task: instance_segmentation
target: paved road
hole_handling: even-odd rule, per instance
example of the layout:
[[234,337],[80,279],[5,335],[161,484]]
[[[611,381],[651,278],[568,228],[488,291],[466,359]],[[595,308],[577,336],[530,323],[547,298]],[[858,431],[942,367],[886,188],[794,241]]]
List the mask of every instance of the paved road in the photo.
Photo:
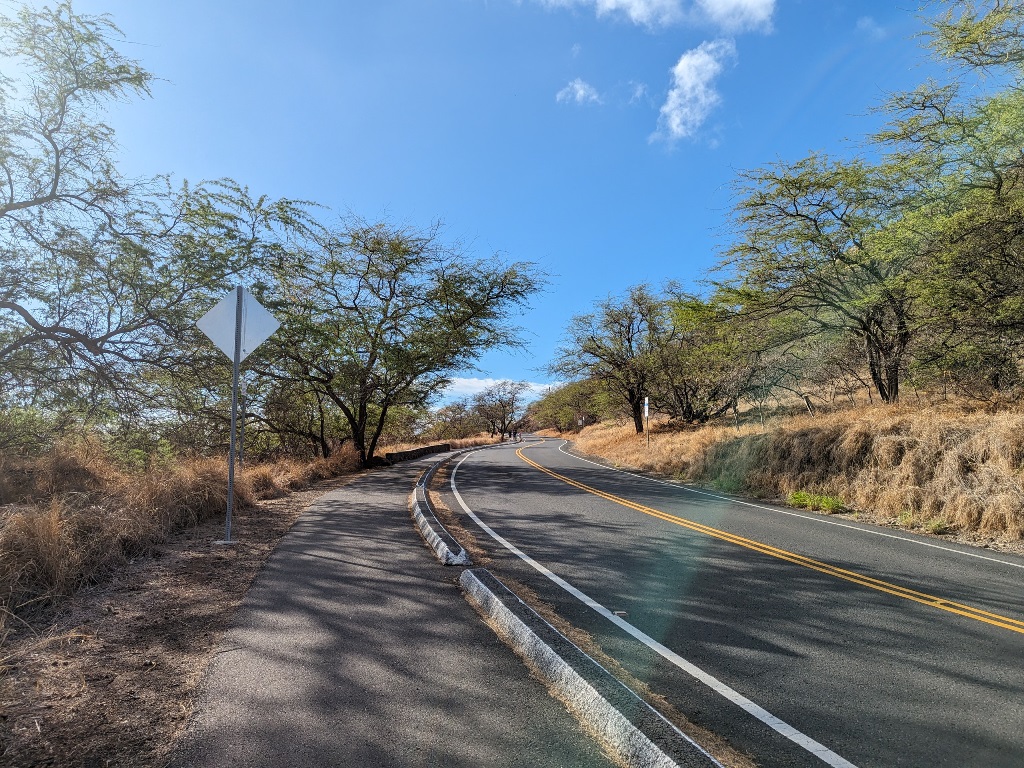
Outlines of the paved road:
[[247,596],[206,677],[197,713],[172,763],[175,768],[245,766],[289,767],[346,766],[385,768],[392,766],[612,766],[609,760],[469,606],[455,584],[460,570],[441,567],[413,530],[406,500],[424,461],[372,473],[325,496],[307,510],[272,555]]
[[[836,766],[1024,766],[1024,559],[810,514],[738,502],[611,470],[559,451],[561,441],[528,444],[521,454],[542,468],[533,467],[509,449],[471,454],[458,468],[454,479],[466,505],[508,542],[610,611],[625,611],[627,624],[830,751],[824,758]],[[566,617],[590,633],[636,675],[697,722],[710,727],[764,766],[823,765],[821,759],[732,703],[516,557],[496,545],[492,572],[526,581]]]

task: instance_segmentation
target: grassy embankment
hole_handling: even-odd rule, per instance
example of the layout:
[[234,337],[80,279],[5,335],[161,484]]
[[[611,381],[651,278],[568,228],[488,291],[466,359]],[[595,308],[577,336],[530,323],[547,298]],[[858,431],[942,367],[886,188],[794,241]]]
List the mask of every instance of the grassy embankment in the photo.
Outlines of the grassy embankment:
[[875,406],[840,411],[824,415],[786,417],[771,425],[709,426],[681,431],[653,428],[649,451],[644,436],[637,436],[631,426],[606,424],[589,427],[574,440],[581,451],[607,459],[621,466],[651,471],[731,492],[786,501],[792,505],[830,512],[848,511],[866,519],[939,534],[953,532],[1011,540],[1024,539],[1024,413],[1008,411],[993,414],[950,406],[920,408]]
[[[62,444],[42,458],[25,459],[0,455],[0,645],[11,620],[105,577],[131,560],[152,553],[168,533],[225,515],[227,499],[225,460],[208,458],[156,461],[144,470],[130,470],[118,465],[97,440],[88,438]],[[235,497],[239,509],[307,487],[319,481],[355,472],[359,468],[354,452],[342,449],[330,458],[311,461],[284,460],[248,465],[236,476]],[[489,438],[453,441],[454,448],[492,442]]]

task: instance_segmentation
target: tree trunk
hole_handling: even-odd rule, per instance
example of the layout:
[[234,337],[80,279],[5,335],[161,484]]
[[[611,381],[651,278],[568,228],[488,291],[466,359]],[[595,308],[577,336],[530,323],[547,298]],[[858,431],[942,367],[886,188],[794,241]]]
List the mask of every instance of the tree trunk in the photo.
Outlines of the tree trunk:
[[636,398],[631,403],[632,415],[636,432],[638,434],[642,434],[644,431],[643,408],[643,400],[640,398]]
[[899,401],[899,380],[903,354],[906,348],[905,334],[898,332],[895,340],[890,341],[880,337],[882,333],[876,333],[872,328],[866,328],[863,336],[867,361],[871,379],[883,403],[892,404]]

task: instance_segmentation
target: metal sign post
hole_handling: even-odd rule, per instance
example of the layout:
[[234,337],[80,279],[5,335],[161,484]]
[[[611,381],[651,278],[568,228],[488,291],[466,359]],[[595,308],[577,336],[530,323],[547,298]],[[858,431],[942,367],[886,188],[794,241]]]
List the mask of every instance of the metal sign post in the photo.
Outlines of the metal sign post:
[[238,451],[238,464],[240,471],[244,464],[244,434],[247,404],[247,387],[245,378],[240,371],[239,390],[240,409],[239,420]]
[[215,543],[229,545],[236,543],[231,536],[231,525],[234,497],[234,482],[236,449],[237,415],[239,395],[240,365],[245,358],[276,331],[281,323],[239,284],[233,292],[227,295],[198,321],[197,325],[232,361],[232,389],[228,470],[227,504],[225,530],[225,539]]
[[228,545],[235,543],[231,537],[231,527],[234,496],[234,480],[235,468],[238,389],[241,348],[243,301],[243,289],[240,284],[236,289],[235,328],[233,355],[232,392],[230,423],[227,500],[225,538],[222,543]]

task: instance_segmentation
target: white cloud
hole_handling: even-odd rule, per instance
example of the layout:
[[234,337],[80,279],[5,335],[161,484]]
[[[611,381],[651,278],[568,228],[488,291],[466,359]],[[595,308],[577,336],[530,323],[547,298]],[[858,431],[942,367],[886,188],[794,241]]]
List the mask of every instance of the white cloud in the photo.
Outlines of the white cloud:
[[556,94],[556,100],[561,103],[568,102],[575,102],[576,104],[599,103],[601,102],[600,96],[595,88],[578,77]]
[[638,102],[647,100],[648,96],[648,87],[646,83],[640,82],[631,82],[630,84],[632,89],[631,96],[629,103],[633,104]]
[[684,17],[682,0],[539,0],[542,4],[551,7],[593,6],[598,17],[609,15],[623,15],[636,24],[646,26],[665,26],[678,22]]
[[551,7],[592,7],[598,17],[611,16],[625,17],[634,24],[653,28],[682,23],[712,23],[729,32],[735,32],[750,29],[770,29],[776,0],[538,0],[544,5]]
[[[443,399],[447,401],[475,395],[506,379],[465,377],[454,377],[444,393]],[[526,398],[529,402],[539,397],[556,385],[528,382],[529,388]]]
[[877,42],[885,39],[888,35],[888,31],[869,16],[859,17],[856,26],[857,31],[868,36],[872,40]]
[[736,32],[751,29],[770,29],[772,17],[775,9],[775,0],[696,0],[696,4],[706,18],[718,26],[729,32]]
[[714,86],[714,82],[728,61],[736,56],[735,44],[730,40],[723,39],[703,43],[696,48],[684,53],[672,70],[672,84],[665,103],[661,107],[658,128],[651,138],[672,141],[692,136],[700,127],[714,108],[721,102],[721,98]]

